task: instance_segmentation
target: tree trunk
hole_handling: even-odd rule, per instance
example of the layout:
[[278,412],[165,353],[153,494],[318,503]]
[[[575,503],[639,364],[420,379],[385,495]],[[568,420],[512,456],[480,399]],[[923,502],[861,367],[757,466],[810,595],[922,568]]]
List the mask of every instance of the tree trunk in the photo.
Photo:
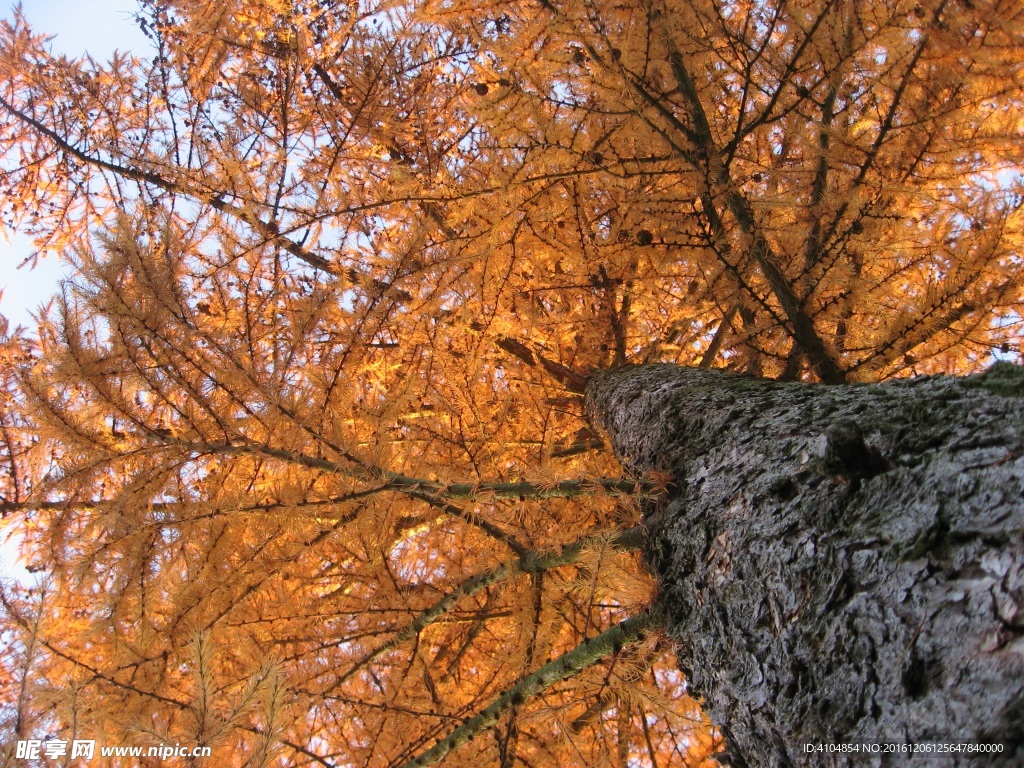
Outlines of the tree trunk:
[[[1000,363],[984,375],[961,379],[933,377],[879,384],[830,386],[775,382],[665,365],[620,368],[594,375],[586,392],[588,415],[610,433],[616,455],[633,472],[663,471],[672,477],[668,493],[646,513],[648,562],[661,578],[660,596],[689,686],[726,737],[722,762],[735,766],[903,765],[910,755],[902,749],[943,749],[943,765],[1024,765],[1024,399],[1024,369]],[[998,757],[956,751],[994,744]]]

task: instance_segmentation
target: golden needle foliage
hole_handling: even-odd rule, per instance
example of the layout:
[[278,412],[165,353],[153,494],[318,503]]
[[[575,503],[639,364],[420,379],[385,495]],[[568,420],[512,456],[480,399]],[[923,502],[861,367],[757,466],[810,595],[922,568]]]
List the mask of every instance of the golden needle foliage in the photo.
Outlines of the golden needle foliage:
[[119,54],[107,63],[56,56],[18,14],[0,28],[0,138],[5,227],[34,233],[41,253],[58,253],[76,267],[33,333],[3,336],[3,511],[34,567],[48,574],[46,588],[0,587],[0,743],[50,734],[118,743],[208,743],[217,765],[524,765],[701,765],[717,743],[673,665],[671,647],[642,621],[612,627],[658,601],[637,553],[638,502],[660,478],[625,479],[581,416],[579,392],[593,369],[661,360],[833,383],[977,367],[1020,344],[1024,8],[1010,0],[800,0],[792,2],[538,0],[522,4],[444,0],[143,0],[138,19],[154,46],[148,58]]

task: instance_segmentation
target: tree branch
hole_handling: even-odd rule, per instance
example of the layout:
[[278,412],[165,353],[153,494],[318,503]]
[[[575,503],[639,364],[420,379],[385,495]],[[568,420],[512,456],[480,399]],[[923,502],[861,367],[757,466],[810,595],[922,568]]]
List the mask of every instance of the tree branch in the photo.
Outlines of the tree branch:
[[728,168],[723,164],[712,172],[712,167],[718,159],[710,126],[702,103],[680,53],[671,40],[666,40],[671,68],[680,91],[690,106],[695,127],[694,131],[700,150],[709,166],[707,172],[713,176],[710,180],[724,186],[726,204],[744,234],[751,238],[752,253],[789,321],[793,338],[808,356],[826,383],[841,383],[846,381],[846,375],[830,354],[786,276],[778,265],[779,260],[757,222],[750,204],[732,182]]
[[575,676],[583,669],[594,664],[609,654],[617,653],[626,645],[639,639],[662,624],[662,618],[657,612],[651,611],[628,619],[596,636],[583,641],[580,645],[540,668],[503,693],[485,709],[465,722],[422,754],[406,762],[401,768],[420,768],[438,763],[450,752],[473,739],[482,732],[494,726],[504,713],[557,682]]
[[535,353],[524,344],[509,337],[504,337],[497,340],[497,345],[531,367],[535,367],[539,364],[549,375],[570,391],[582,395],[586,389],[586,376],[579,373],[563,365],[550,360],[539,353]]
[[167,191],[185,195],[200,201],[247,224],[268,242],[278,245],[310,266],[335,275],[341,274],[338,267],[283,235],[276,223],[263,220],[243,208],[227,203],[220,194],[204,194],[167,179],[153,172],[122,165],[95,157],[73,145],[50,128],[34,118],[20,111],[0,95],[0,107],[14,118],[30,126],[55,144],[57,148],[73,156],[84,164],[112,172],[118,176],[151,185]]
[[642,546],[646,528],[642,526],[636,526],[619,533],[609,539],[600,537],[588,537],[563,546],[558,553],[548,552],[524,551],[515,563],[504,563],[467,579],[419,615],[407,626],[390,639],[361,658],[336,680],[336,684],[342,684],[371,662],[415,637],[427,627],[437,621],[464,597],[471,597],[486,588],[519,573],[537,573],[576,562],[586,547],[605,544],[621,549],[636,549]]

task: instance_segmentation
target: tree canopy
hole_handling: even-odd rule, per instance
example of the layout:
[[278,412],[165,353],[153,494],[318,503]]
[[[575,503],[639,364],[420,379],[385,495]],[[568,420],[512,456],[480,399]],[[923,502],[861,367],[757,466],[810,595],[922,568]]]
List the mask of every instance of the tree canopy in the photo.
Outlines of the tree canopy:
[[664,478],[626,477],[583,416],[579,395],[593,370],[659,361],[833,384],[933,372],[967,373],[1021,349],[1024,8],[1011,0],[538,1],[519,4],[452,0],[143,0],[137,18],[153,49],[99,61],[58,57],[18,13],[0,27],[0,143],[4,228],[33,233],[40,253],[60,255],[75,267],[31,333],[11,328],[2,339],[3,524],[17,530],[42,587],[0,586],[0,729],[4,746],[39,735],[213,745],[219,765],[484,765],[701,765],[717,738],[686,691],[667,640],[652,628],[658,588],[639,562],[639,507]]

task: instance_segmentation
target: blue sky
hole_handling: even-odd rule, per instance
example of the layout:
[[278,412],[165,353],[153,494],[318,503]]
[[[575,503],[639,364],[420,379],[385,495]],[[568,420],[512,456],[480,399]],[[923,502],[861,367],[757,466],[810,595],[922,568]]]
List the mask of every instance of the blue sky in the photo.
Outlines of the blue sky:
[[[115,49],[145,51],[147,42],[131,18],[137,10],[136,0],[23,0],[23,13],[35,29],[56,35],[51,44],[54,50],[72,55],[90,54],[98,60],[106,60]],[[0,239],[0,288],[3,292],[0,302],[0,312],[8,318],[12,325],[31,325],[31,312],[44,303],[53,292],[64,271],[58,260],[52,257],[40,261],[35,269],[15,269],[33,250],[28,238],[13,237],[9,243]],[[14,4],[2,6],[2,18],[12,17]]]
[[[115,49],[145,51],[147,42],[131,19],[137,8],[136,0],[23,0],[23,12],[35,29],[56,35],[51,44],[56,51],[72,55],[91,54],[96,60],[106,60]],[[0,289],[4,290],[0,302],[0,312],[10,320],[11,324],[31,326],[31,312],[44,303],[54,291],[64,271],[58,260],[51,256],[39,262],[35,269],[15,269],[33,250],[28,238],[14,236],[9,243],[0,239]],[[0,577],[14,578],[30,584],[35,580],[18,563],[15,542],[5,540],[8,532],[0,528]],[[2,8],[2,18],[10,18],[13,12],[13,4]]]

